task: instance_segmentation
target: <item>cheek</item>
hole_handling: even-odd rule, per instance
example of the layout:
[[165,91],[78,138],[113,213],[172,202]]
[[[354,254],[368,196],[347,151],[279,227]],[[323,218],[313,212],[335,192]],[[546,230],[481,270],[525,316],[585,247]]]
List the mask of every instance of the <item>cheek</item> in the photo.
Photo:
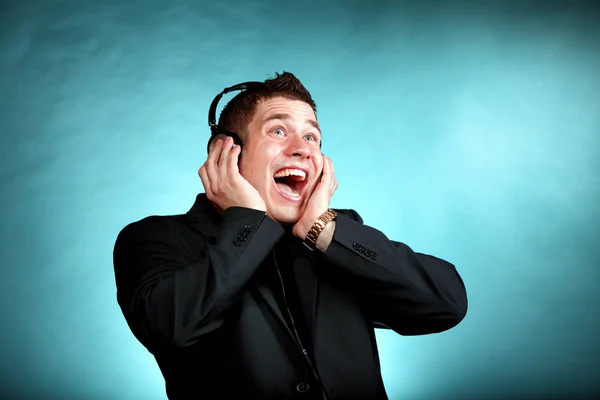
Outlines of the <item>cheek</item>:
[[240,172],[243,177],[255,187],[256,187],[262,184],[264,174],[261,171],[259,167],[258,169],[254,162],[250,161],[251,162],[244,162],[240,166]]
[[242,157],[239,166],[241,174],[255,186],[260,185],[264,185],[265,181],[268,181],[271,162],[276,157],[276,152],[268,146],[264,145],[257,149],[253,148],[247,150]]
[[248,157],[244,157],[240,160],[239,167],[239,171],[243,178],[250,182],[254,187],[256,183],[256,170],[252,161]]

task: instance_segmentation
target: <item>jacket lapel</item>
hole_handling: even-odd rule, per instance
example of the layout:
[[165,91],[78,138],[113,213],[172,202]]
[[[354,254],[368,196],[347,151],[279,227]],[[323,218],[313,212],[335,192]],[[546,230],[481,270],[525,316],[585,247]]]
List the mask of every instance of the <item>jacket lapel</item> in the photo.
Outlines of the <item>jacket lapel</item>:
[[[300,271],[308,273],[302,273],[302,281],[299,282],[299,292],[305,319],[310,337],[311,342],[314,343],[315,330],[314,330],[318,293],[318,281],[312,270],[312,265],[307,257],[299,257],[295,262]],[[296,336],[291,326],[287,322],[287,317],[283,314],[287,312],[286,308],[282,309],[276,299],[273,290],[279,290],[269,286],[266,280],[261,280],[253,287],[249,289],[258,295],[268,307],[270,312],[272,312],[294,340]],[[272,281],[280,285],[278,278]],[[272,272],[276,274],[274,268]]]
[[[295,338],[295,335],[291,328],[287,323],[283,312],[288,312],[284,310],[281,310],[272,290],[265,282],[261,282],[256,284],[256,286],[249,289],[258,295],[268,307],[270,312],[271,312],[276,316],[278,320],[291,336]],[[262,301],[258,301],[259,303]]]

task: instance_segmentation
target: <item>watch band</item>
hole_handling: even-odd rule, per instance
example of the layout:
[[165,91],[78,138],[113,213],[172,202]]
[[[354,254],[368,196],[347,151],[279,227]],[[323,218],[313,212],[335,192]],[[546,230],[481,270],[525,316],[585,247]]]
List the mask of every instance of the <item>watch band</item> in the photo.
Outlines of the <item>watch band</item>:
[[303,242],[303,243],[309,250],[313,251],[316,247],[316,243],[319,236],[328,223],[335,219],[337,216],[337,212],[331,209],[329,209],[319,217],[312,226]]

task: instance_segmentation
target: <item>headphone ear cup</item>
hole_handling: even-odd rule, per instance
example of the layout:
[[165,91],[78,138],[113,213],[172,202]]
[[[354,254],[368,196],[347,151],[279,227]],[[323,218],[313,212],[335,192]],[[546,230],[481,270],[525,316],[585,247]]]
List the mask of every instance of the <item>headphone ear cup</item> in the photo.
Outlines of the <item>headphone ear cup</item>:
[[239,136],[235,134],[233,134],[228,136],[231,136],[233,138],[234,142],[234,144],[238,145],[242,150],[243,148],[243,144]]

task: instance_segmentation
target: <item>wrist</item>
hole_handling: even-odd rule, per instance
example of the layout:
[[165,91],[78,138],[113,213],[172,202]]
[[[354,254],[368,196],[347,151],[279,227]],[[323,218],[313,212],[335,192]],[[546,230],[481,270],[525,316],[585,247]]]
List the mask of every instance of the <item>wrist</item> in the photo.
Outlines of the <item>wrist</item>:
[[295,224],[293,231],[293,234],[300,239],[303,240],[305,239],[310,229],[315,221],[301,220]]
[[298,224],[301,226],[299,238],[303,240],[303,244],[311,251],[317,249],[324,252],[331,242],[335,228],[334,220],[337,216],[337,212],[331,209],[330,208],[313,221],[309,221],[310,225],[306,224]]
[[320,252],[325,253],[332,241],[334,232],[336,227],[336,221],[334,220],[327,224],[319,236],[316,243],[316,247]]

